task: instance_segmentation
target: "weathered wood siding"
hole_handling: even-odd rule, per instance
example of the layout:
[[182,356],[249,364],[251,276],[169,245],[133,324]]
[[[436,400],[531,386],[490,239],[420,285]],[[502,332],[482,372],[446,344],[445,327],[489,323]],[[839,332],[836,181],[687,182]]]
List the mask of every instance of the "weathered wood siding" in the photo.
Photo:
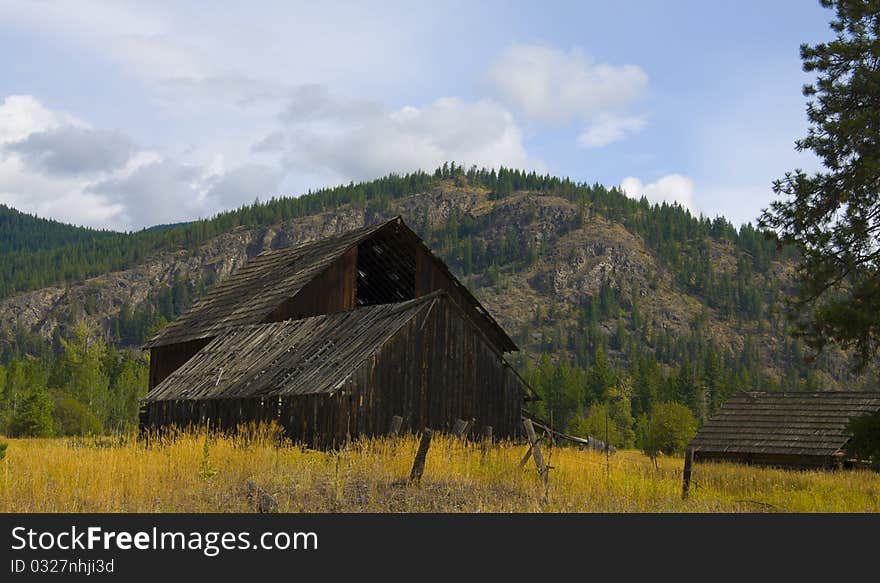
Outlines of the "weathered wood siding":
[[451,297],[483,331],[490,340],[505,351],[516,350],[516,346],[495,326],[489,324],[491,316],[479,305],[459,282],[445,270],[424,250],[424,249],[418,248],[416,254],[416,273],[415,296],[421,297],[434,291],[445,290]]
[[285,301],[265,318],[263,322],[277,322],[289,319],[299,319],[324,314],[330,314],[354,308],[355,304],[357,257],[358,249],[354,246],[302,288],[295,296]]
[[384,434],[394,415],[404,417],[404,429],[419,431],[427,427],[448,432],[456,419],[475,419],[475,427],[493,426],[495,433],[503,438],[518,435],[523,398],[527,390],[518,376],[490,346],[479,332],[467,323],[450,303],[437,301],[426,319],[413,319],[364,365],[358,367],[344,390],[351,395],[351,408],[347,425],[352,436]]
[[[393,416],[403,417],[405,430],[449,430],[456,419],[474,419],[476,429],[489,425],[500,438],[519,434],[522,402],[529,389],[501,355],[518,348],[486,310],[399,218],[329,239],[260,254],[223,282],[146,345],[151,351],[150,390],[141,419],[146,428],[209,422],[215,427],[230,429],[241,423],[278,419],[292,438],[314,445],[333,446],[353,437],[385,434]],[[285,337],[302,333],[303,338],[287,346]],[[268,335],[257,343],[250,334]],[[366,313],[373,306],[388,313]],[[314,379],[327,381],[318,387]]]

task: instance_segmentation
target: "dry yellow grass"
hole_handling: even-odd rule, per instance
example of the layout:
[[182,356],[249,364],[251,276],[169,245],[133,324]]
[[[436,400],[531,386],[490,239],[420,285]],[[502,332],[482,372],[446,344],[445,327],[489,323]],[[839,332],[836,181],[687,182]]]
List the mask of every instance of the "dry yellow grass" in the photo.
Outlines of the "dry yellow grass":
[[274,436],[260,431],[233,438],[211,436],[205,456],[205,434],[188,434],[149,449],[131,439],[10,439],[6,460],[0,461],[0,512],[249,512],[246,481],[253,480],[276,498],[281,512],[750,512],[777,511],[804,512],[880,512],[880,475],[866,471],[794,472],[720,464],[696,464],[690,500],[680,500],[682,459],[661,459],[658,471],[642,453],[621,451],[607,464],[602,453],[556,447],[549,455],[552,469],[548,497],[532,463],[520,468],[525,446],[505,444],[493,448],[483,460],[478,446],[443,436],[434,436],[421,485],[406,483],[417,446],[416,438],[363,440],[337,452],[317,452],[292,446],[276,447]]

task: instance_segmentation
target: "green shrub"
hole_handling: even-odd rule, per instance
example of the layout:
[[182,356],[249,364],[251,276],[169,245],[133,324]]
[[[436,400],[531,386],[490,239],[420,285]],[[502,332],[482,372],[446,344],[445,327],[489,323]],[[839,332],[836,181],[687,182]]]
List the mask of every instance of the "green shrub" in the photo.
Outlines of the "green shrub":
[[60,394],[55,397],[54,416],[57,434],[61,436],[75,436],[98,435],[103,433],[103,428],[99,419],[82,403],[67,394]]
[[612,402],[608,404],[600,403],[592,405],[585,417],[576,417],[569,423],[569,432],[580,437],[590,437],[605,442],[607,433],[607,441],[612,445],[619,448],[633,447],[634,437],[631,416],[628,411],[628,400],[626,403]]
[[690,409],[679,403],[669,402],[655,405],[641,435],[642,442],[641,446],[645,454],[655,460],[657,455],[661,453],[669,455],[682,452],[697,432],[697,421]]

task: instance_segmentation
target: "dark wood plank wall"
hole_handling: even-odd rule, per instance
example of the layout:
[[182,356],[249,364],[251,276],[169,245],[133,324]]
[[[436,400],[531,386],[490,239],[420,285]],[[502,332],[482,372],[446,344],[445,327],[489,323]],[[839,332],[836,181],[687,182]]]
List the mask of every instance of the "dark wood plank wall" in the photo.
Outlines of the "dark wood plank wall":
[[195,355],[198,351],[209,343],[211,338],[169,345],[150,348],[150,362],[149,389],[153,388],[178,368]]
[[264,319],[265,323],[302,318],[344,311],[355,307],[357,260],[357,247],[353,247],[305,286],[293,297],[284,302]]
[[488,345],[482,335],[465,322],[458,311],[444,302],[436,302],[426,319],[418,318],[409,323],[375,355],[356,370],[352,378],[343,390],[350,395],[348,403],[338,401],[340,407],[349,406],[344,425],[337,426],[334,432],[339,437],[349,434],[353,437],[385,434],[394,415],[404,417],[404,430],[420,431],[427,427],[449,432],[456,419],[474,419],[477,429],[490,424],[498,437],[513,437],[519,434],[524,388],[519,378]]

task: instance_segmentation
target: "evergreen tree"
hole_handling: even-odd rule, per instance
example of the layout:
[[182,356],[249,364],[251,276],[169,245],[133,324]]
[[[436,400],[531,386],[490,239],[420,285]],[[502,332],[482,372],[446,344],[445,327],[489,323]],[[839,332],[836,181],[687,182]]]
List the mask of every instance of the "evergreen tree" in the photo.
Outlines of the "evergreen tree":
[[866,0],[821,0],[822,6],[835,10],[835,20],[830,24],[836,38],[830,42],[800,46],[804,71],[817,73],[816,83],[804,86],[804,94],[809,100],[807,113],[811,126],[806,137],[796,142],[797,150],[812,150],[821,160],[823,169],[811,175],[797,169],[773,184],[774,192],[780,196],[762,216],[761,224],[776,230],[782,242],[794,245],[800,253],[797,272],[798,292],[791,306],[797,332],[815,351],[820,351],[830,339],[854,349],[859,357],[857,364],[863,366],[877,355],[880,344],[880,192],[877,187],[880,164],[880,65],[880,3]]
[[53,409],[53,403],[45,387],[40,384],[33,384],[28,393],[21,403],[12,419],[10,430],[11,435],[15,437],[50,437],[54,435]]
[[608,392],[616,383],[616,375],[614,369],[608,361],[604,350],[600,347],[596,350],[595,362],[588,372],[587,377],[587,389],[585,397],[588,404],[594,401],[604,401]]

